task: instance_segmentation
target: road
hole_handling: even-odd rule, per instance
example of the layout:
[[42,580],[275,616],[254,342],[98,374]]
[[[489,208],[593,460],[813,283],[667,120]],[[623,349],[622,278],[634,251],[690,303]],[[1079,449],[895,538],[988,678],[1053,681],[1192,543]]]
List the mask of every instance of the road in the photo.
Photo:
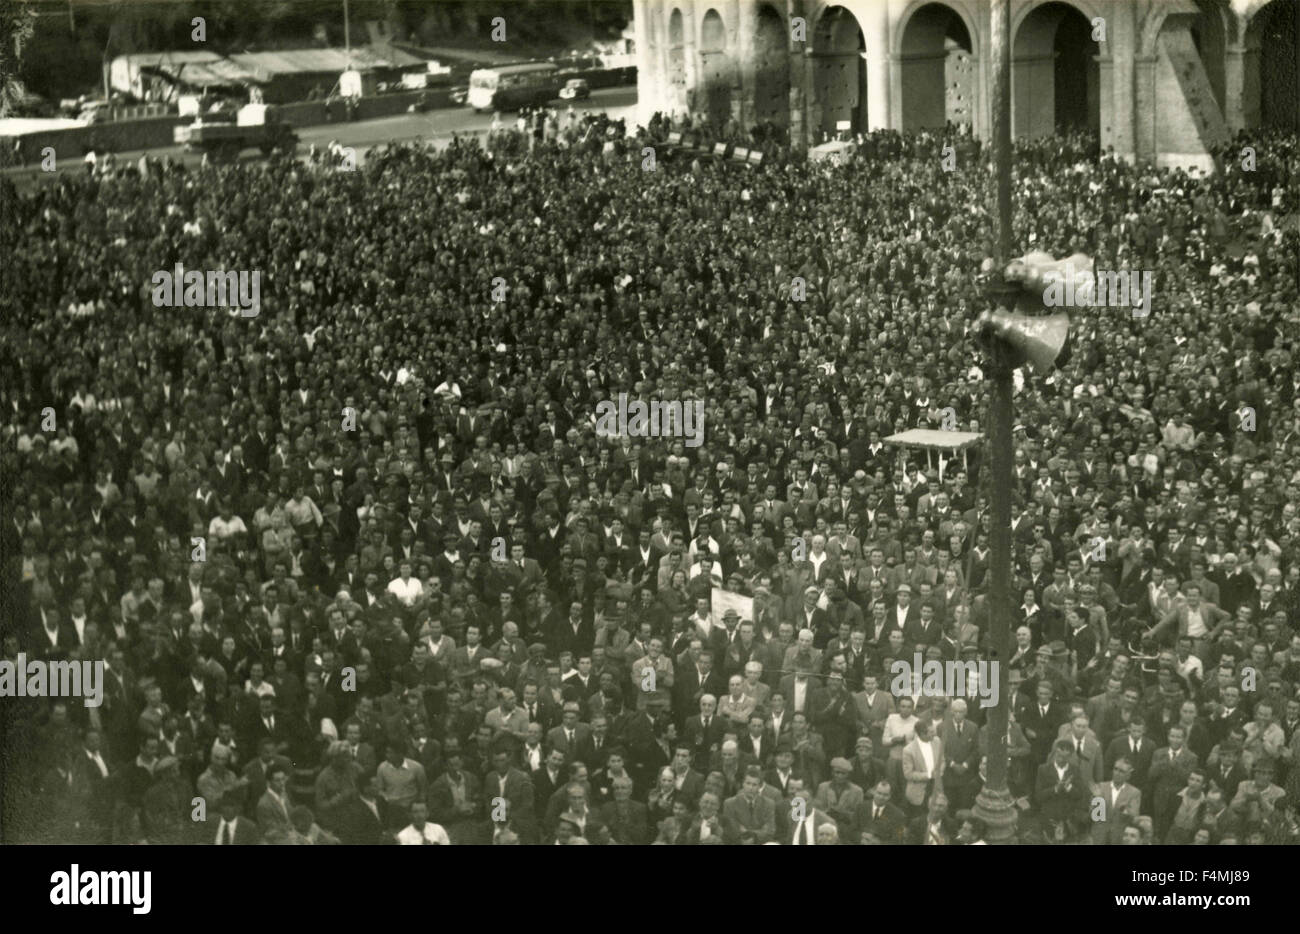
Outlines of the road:
[[[374,146],[401,140],[426,140],[441,145],[447,144],[454,133],[485,135],[491,127],[492,115],[475,113],[469,106],[406,114],[360,122],[301,127],[295,131],[299,137],[298,156],[303,158],[313,144],[324,150],[332,140],[356,150],[358,164],[364,164],[366,152]],[[630,122],[635,119],[636,89],[632,85],[592,91],[591,99],[574,103],[575,112],[604,112],[614,119],[626,117]],[[199,165],[202,157],[175,146],[163,148],[114,153],[115,162],[136,162],[146,151],[153,158],[170,158],[191,165]],[[43,177],[48,179],[52,173],[43,173],[37,163],[23,167],[13,167],[0,171],[0,175],[11,179],[20,190],[29,188]],[[57,171],[84,170],[82,160],[59,160]],[[255,160],[261,157],[254,148],[243,153],[242,160]],[[502,114],[503,126],[512,126],[516,114]],[[562,109],[568,105],[557,100],[556,105]]]

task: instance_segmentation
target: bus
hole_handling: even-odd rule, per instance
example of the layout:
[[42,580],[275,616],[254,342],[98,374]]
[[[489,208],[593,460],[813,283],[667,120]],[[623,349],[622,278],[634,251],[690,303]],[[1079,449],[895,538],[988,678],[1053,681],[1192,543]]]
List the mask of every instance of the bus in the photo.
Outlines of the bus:
[[547,103],[556,97],[563,83],[557,78],[558,68],[552,63],[531,63],[478,69],[471,73],[468,94],[468,103],[478,112],[489,110],[510,110]]

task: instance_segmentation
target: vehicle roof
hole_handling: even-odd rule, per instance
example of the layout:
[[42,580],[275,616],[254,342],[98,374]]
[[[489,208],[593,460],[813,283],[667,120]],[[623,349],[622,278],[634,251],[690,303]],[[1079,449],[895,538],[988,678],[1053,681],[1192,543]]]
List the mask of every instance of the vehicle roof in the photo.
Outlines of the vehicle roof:
[[476,71],[482,72],[487,71],[496,73],[500,75],[511,75],[556,70],[556,65],[549,63],[527,63],[523,64],[498,66],[476,69]]

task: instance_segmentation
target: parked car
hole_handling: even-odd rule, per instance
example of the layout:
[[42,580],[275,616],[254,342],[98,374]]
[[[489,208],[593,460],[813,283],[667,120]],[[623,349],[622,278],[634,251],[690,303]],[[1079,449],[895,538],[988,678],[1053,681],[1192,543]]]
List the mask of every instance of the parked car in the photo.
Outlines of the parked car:
[[586,79],[577,78],[575,79],[569,79],[559,93],[559,98],[567,100],[578,100],[590,98],[590,88]]

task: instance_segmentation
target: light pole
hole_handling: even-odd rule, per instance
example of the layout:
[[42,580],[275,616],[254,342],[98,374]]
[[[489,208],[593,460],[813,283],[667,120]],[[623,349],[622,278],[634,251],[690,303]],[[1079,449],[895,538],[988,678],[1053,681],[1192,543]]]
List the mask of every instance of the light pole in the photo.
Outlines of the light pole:
[[344,27],[345,41],[345,50],[347,63],[347,67],[350,69],[352,65],[351,55],[350,34],[350,21],[348,0],[343,0]]
[[[1010,700],[1007,662],[1010,657],[1009,612],[1011,545],[1010,514],[1012,475],[1012,366],[1010,349],[997,339],[989,339],[991,393],[989,415],[991,518],[988,606],[991,660],[997,663],[993,676],[998,679],[998,703],[989,710],[986,777],[973,811],[987,826],[989,843],[1014,843],[1017,814],[1007,783],[1009,764],[1007,745]],[[997,252],[994,275],[999,278],[1012,256],[1010,49],[1010,0],[993,0],[991,21],[992,73],[992,122],[996,187]],[[1011,304],[1005,297],[1011,291],[1004,286],[993,293],[1004,297],[998,304]]]

